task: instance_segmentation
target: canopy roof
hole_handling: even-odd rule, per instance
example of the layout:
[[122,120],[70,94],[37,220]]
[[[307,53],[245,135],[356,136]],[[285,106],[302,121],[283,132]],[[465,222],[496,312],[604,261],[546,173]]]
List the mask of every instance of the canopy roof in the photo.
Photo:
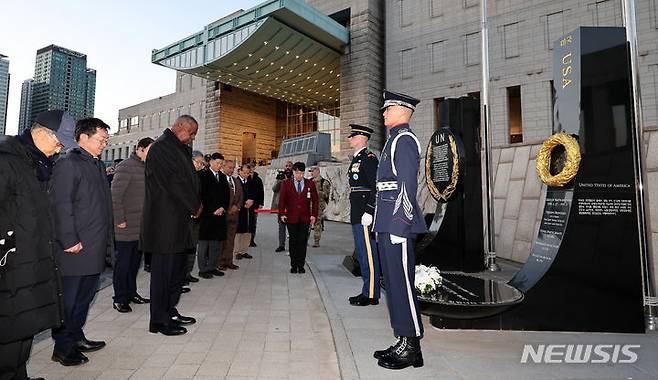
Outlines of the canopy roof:
[[340,57],[344,48],[349,42],[349,33],[347,29],[329,17],[300,0],[271,0],[244,12],[238,12],[208,25],[201,31],[166,47],[152,52],[153,63],[208,79],[215,80],[257,93],[293,103],[314,106],[337,102],[339,98],[340,76]]

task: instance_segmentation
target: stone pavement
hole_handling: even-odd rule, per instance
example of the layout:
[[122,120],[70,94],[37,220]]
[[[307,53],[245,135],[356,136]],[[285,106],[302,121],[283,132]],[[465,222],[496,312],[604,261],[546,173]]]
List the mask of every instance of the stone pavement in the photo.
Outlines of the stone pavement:
[[[109,344],[105,349],[89,354],[90,362],[78,367],[64,367],[51,361],[52,341],[45,333],[38,337],[28,367],[29,375],[57,379],[360,379],[658,379],[658,335],[552,333],[445,330],[434,330],[424,316],[426,335],[422,342],[425,364],[423,368],[391,371],[380,368],[372,357],[373,350],[388,347],[393,341],[385,304],[363,308],[348,305],[347,298],[360,290],[360,279],[352,276],[341,265],[344,256],[352,253],[353,246],[350,227],[346,224],[327,222],[320,248],[308,248],[308,273],[301,275],[289,274],[289,257],[275,252],[277,229],[274,216],[264,215],[259,218],[258,247],[251,249],[255,259],[236,261],[241,267],[223,277],[192,284],[192,292],[183,295],[179,309],[182,314],[197,317],[198,323],[188,327],[190,333],[176,338],[148,333],[149,305],[133,305],[133,313],[121,314],[111,308],[112,287],[108,286],[98,291],[85,331],[89,339],[104,339]],[[635,364],[520,364],[523,344],[572,344],[640,344],[639,359]],[[149,275],[141,271],[138,285],[140,294],[148,296]]]

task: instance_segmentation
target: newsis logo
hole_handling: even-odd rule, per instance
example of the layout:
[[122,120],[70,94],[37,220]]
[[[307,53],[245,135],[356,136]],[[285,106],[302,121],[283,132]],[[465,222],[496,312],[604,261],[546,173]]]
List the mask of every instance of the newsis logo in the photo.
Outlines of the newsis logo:
[[531,363],[538,364],[542,363],[553,364],[561,364],[565,363],[574,364],[587,364],[634,363],[638,360],[638,356],[637,352],[641,346],[629,344],[622,345],[618,344],[598,344],[594,345],[590,344],[542,344],[534,345],[526,344],[524,346],[521,358],[521,363]]

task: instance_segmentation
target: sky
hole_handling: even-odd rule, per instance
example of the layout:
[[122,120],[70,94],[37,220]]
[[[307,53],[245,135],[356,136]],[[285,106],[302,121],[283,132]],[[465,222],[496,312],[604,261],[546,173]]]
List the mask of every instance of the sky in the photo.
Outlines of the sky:
[[196,0],[177,1],[171,0],[120,0],[104,1],[60,0],[3,0],[0,9],[0,53],[9,57],[10,84],[6,134],[16,134],[18,128],[21,88],[22,81],[33,77],[36,51],[51,44],[58,45],[87,55],[87,66],[97,71],[95,106],[95,115],[116,130],[119,110],[175,91],[175,71],[151,63],[151,49],[159,49],[201,30],[208,24],[240,9],[248,9],[266,0],[234,0],[230,1]]

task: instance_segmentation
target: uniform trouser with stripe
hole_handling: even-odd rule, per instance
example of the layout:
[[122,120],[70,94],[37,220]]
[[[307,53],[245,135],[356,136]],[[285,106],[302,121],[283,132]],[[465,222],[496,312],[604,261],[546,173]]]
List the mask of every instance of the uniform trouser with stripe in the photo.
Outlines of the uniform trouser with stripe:
[[371,298],[379,299],[380,295],[380,287],[379,283],[380,271],[380,267],[378,251],[374,234],[368,230],[368,227],[361,224],[353,224],[352,228],[354,239],[355,248],[358,254],[359,265],[363,282],[362,295]]
[[420,310],[415,290],[415,256],[412,239],[407,239],[405,243],[397,244],[391,244],[389,233],[378,233],[378,244],[386,293],[386,298],[392,327],[396,336],[415,337],[422,337],[424,331],[420,314]]

